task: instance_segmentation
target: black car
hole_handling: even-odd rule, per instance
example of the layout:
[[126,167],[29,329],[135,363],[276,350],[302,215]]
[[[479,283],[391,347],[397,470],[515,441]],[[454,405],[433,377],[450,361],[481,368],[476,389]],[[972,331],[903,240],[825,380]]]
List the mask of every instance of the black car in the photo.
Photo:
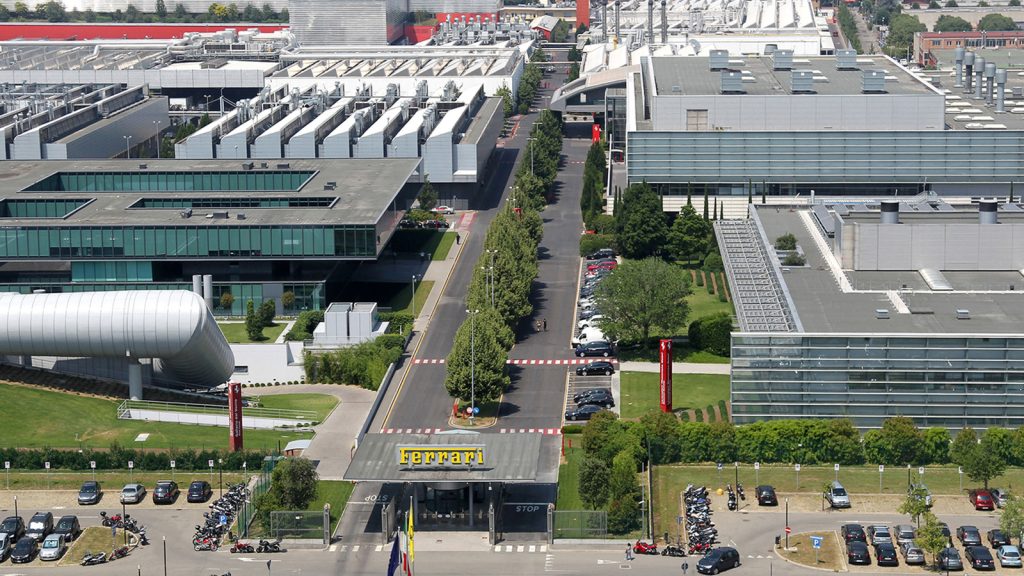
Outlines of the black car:
[[82,531],[78,517],[74,515],[67,515],[59,518],[52,533],[65,535],[65,540],[69,542],[76,539]]
[[756,486],[756,492],[758,504],[761,506],[776,506],[779,504],[773,487],[769,485]]
[[882,542],[875,545],[875,552],[877,565],[882,566],[899,566],[899,561],[895,548],[891,542]]
[[704,574],[714,574],[740,566],[740,559],[738,551],[734,548],[728,547],[722,547],[713,549],[697,562],[697,572]]
[[53,531],[54,520],[52,512],[38,512],[31,517],[26,529],[25,535],[33,538],[38,542],[40,542]]
[[965,549],[965,555],[968,561],[973,568],[979,570],[995,570],[995,562],[989,550],[983,546],[967,546]]
[[578,316],[579,319],[588,319],[599,313],[594,307],[590,309],[581,311]]
[[0,533],[4,533],[9,534],[12,542],[16,542],[24,535],[26,528],[24,522],[20,516],[8,516],[0,525]]
[[949,543],[949,546],[952,546],[952,534],[948,524],[944,522],[940,522],[939,526],[943,534],[947,539]]
[[614,366],[611,362],[605,361],[594,361],[576,368],[576,375],[612,375],[615,370]]
[[171,504],[175,502],[180,492],[177,484],[173,481],[158,481],[153,493],[153,502],[157,504]]
[[595,295],[596,287],[592,285],[590,286],[585,286],[579,290],[579,297],[582,299],[589,298]]
[[973,546],[978,546],[982,545],[982,541],[980,532],[977,527],[969,525],[959,526],[957,530],[957,537],[964,547]]
[[615,252],[610,248],[603,248],[587,255],[586,258],[588,260],[599,260],[613,258],[615,257]]
[[939,553],[938,560],[939,568],[943,570],[963,570],[963,564],[958,552],[955,548],[949,547]]
[[78,496],[78,503],[81,505],[92,505],[96,504],[100,501],[102,494],[100,484],[95,481],[85,481],[81,487]]
[[575,349],[576,356],[581,357],[595,356],[610,357],[613,353],[611,345],[607,341],[597,340],[578,345]]
[[855,541],[866,542],[867,540],[866,534],[863,526],[859,524],[846,524],[841,527],[841,534],[844,540],[849,543]]
[[579,404],[586,398],[593,395],[608,394],[610,395],[610,390],[603,388],[594,388],[585,390],[574,395],[573,402]]
[[987,539],[992,549],[996,550],[997,549],[1004,545],[1011,545],[1011,541],[1001,529],[992,529],[987,532]]
[[577,402],[578,406],[591,405],[600,406],[606,408],[612,407],[615,405],[614,400],[610,392],[602,388],[600,391],[585,396],[578,401]]
[[35,555],[37,542],[33,537],[25,536],[18,540],[10,556],[12,563],[26,563],[31,561]]
[[565,418],[570,421],[583,420],[588,420],[595,414],[604,410],[602,407],[595,405],[589,404],[587,405],[583,405],[571,410],[567,410],[565,414]]
[[212,486],[206,481],[193,481],[189,486],[187,496],[187,502],[192,503],[199,503],[206,502],[212,495]]
[[847,541],[847,548],[848,562],[851,564],[857,564],[866,565],[871,564],[871,559],[866,542],[859,540]]

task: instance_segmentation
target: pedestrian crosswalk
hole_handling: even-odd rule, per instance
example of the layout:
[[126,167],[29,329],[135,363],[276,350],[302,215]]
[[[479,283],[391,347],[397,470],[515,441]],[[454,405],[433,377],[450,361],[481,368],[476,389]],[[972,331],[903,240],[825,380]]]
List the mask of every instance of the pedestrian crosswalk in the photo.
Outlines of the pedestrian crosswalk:
[[[596,360],[593,358],[574,358],[572,359],[509,359],[505,362],[510,365],[583,365]],[[443,358],[435,358],[431,359],[425,358],[414,358],[412,364],[443,364],[447,361]],[[614,359],[602,359],[600,360],[607,360],[617,365],[618,361]]]
[[403,433],[408,434],[428,434],[439,433],[444,430],[440,428],[385,428],[380,431],[386,434],[399,434]]
[[[541,544],[521,544],[517,545],[499,544],[493,546],[493,552],[504,553],[548,553],[548,546]],[[356,545],[333,545],[329,548],[331,552],[353,553],[366,552],[390,552],[390,546],[381,544],[358,544]]]
[[[561,429],[557,428],[499,428],[498,433],[525,433],[534,434],[557,435],[561,435]],[[386,434],[434,434],[446,431],[440,428],[383,428],[380,432]]]
[[547,553],[548,548],[547,545],[504,545],[500,544],[494,546],[493,551],[503,553],[510,553],[514,552],[521,553]]

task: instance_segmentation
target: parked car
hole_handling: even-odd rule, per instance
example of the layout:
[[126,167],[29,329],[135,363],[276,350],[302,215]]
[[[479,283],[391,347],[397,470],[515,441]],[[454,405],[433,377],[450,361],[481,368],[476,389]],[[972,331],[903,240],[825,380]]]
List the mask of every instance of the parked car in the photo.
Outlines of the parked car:
[[131,483],[125,485],[122,489],[120,496],[121,503],[128,504],[136,504],[141,502],[145,499],[146,489],[142,484],[136,483]]
[[995,506],[994,499],[989,491],[979,489],[969,491],[969,499],[976,510],[994,510]]
[[958,552],[954,547],[948,547],[939,553],[938,560],[939,568],[943,570],[963,570],[963,564]]
[[40,560],[47,561],[52,561],[59,560],[63,555],[66,549],[65,535],[55,533],[47,536],[43,542],[39,552]]
[[593,309],[588,310],[581,310],[578,316],[580,320],[588,319],[600,314],[599,310]]
[[895,548],[892,542],[880,542],[874,545],[876,558],[876,562],[878,566],[899,566],[899,560]]
[[841,527],[841,535],[846,543],[855,541],[866,542],[867,541],[866,534],[862,525],[858,524],[846,524]]
[[596,299],[592,298],[586,298],[579,300],[577,305],[579,309],[584,310],[594,309],[598,307],[598,303]]
[[578,404],[584,399],[592,395],[611,394],[610,390],[606,388],[591,388],[575,394],[572,401]]
[[697,562],[697,569],[699,573],[706,574],[716,574],[720,572],[740,566],[740,557],[738,552],[735,548],[727,547],[723,547],[713,549]]
[[206,502],[213,494],[211,485],[206,481],[202,480],[192,481],[189,486],[187,496],[187,502],[192,503],[199,503]]
[[901,551],[903,555],[904,561],[907,565],[923,565],[926,561],[924,551],[912,542],[904,544],[901,548]]
[[952,535],[951,531],[947,523],[941,521],[939,524],[941,530],[943,534],[947,539],[951,547],[953,543]]
[[431,211],[438,214],[455,214],[455,210],[449,206],[445,205],[441,205],[434,207]]
[[3,562],[10,554],[12,550],[12,546],[13,540],[8,534],[0,534],[0,562]]
[[615,406],[614,400],[610,392],[602,389],[602,391],[587,395],[579,401],[577,402],[578,406],[593,405],[608,408]]
[[613,363],[606,361],[594,361],[576,368],[576,375],[605,375],[609,376],[613,374],[615,370]]
[[894,527],[894,534],[896,539],[896,543],[901,546],[907,543],[912,543],[915,537],[915,531],[913,526],[902,524]]
[[587,255],[586,258],[588,260],[599,260],[613,258],[615,257],[615,253],[613,249],[609,248],[603,248],[598,250]]
[[26,529],[25,535],[34,539],[35,541],[40,542],[53,531],[54,520],[52,512],[38,512],[31,517]]
[[926,506],[931,507],[932,505],[932,498],[929,490],[925,484],[921,483],[913,483],[908,485],[908,496],[911,496],[923,498]]
[[36,551],[37,542],[34,538],[27,536],[23,536],[15,545],[10,555],[12,563],[26,563],[32,560]]
[[585,281],[599,281],[604,278],[608,276],[611,272],[608,268],[598,268],[593,270],[587,270],[584,277]]
[[967,560],[974,569],[981,570],[995,570],[995,562],[989,550],[983,546],[967,546],[965,549],[965,555]]
[[0,534],[7,534],[10,538],[13,546],[25,533],[25,524],[21,517],[17,516],[8,516],[0,525]]
[[858,540],[847,541],[847,548],[848,562],[851,564],[859,564],[864,565],[871,564],[871,559],[866,542]]
[[1010,539],[1001,529],[993,529],[988,531],[986,535],[990,546],[994,550],[999,548],[1002,546],[1012,544]]
[[582,331],[577,335],[573,337],[572,342],[574,346],[593,341],[605,341],[607,338],[598,326],[590,326]]
[[171,504],[175,502],[180,493],[178,485],[173,481],[168,481],[158,481],[153,493],[153,502],[157,504]]
[[600,323],[604,318],[604,316],[599,314],[595,314],[586,318],[580,319],[577,324],[579,330],[583,330],[596,325]]
[[997,488],[993,488],[989,490],[989,491],[992,496],[995,503],[998,508],[1003,508],[1007,502],[1009,496],[1010,496],[1009,492],[1005,489]]
[[611,346],[607,341],[600,340],[590,341],[591,342],[582,343],[575,348],[575,354],[579,357],[597,356],[608,357],[612,356],[613,352]]
[[582,299],[589,299],[593,297],[595,293],[596,289],[596,285],[584,285],[579,292],[579,297]]
[[614,260],[604,260],[587,265],[587,271],[590,272],[598,270],[613,270],[617,269],[618,263]]
[[95,481],[86,481],[82,485],[78,494],[78,503],[81,505],[93,505],[98,503],[102,496],[101,485]]
[[758,503],[761,506],[777,506],[778,504],[777,496],[773,487],[769,485],[761,485],[756,487],[755,491]]
[[68,542],[75,540],[79,536],[82,531],[78,517],[74,515],[66,515],[59,518],[53,530],[53,534],[61,534],[65,536],[65,541]]
[[851,502],[848,493],[839,481],[832,481],[828,487],[824,495],[832,508],[851,508]]
[[978,546],[982,545],[982,541],[980,533],[977,527],[969,525],[964,525],[957,528],[957,538],[964,547],[973,546]]
[[1022,567],[1022,561],[1020,551],[1018,547],[1011,545],[1004,545],[997,549],[996,553],[996,557],[1002,567]]
[[580,406],[574,409],[567,410],[565,413],[565,419],[571,421],[584,420],[588,420],[595,414],[605,410],[599,406],[589,404]]
[[888,527],[883,525],[874,525],[868,527],[868,534],[872,545],[876,546],[881,543],[892,543],[893,539],[890,531]]

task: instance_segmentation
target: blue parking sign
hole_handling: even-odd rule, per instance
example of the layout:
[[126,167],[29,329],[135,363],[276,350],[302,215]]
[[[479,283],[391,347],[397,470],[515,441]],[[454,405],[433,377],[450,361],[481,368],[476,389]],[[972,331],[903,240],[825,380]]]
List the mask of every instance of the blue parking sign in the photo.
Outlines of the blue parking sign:
[[810,536],[811,543],[814,549],[820,549],[823,541],[823,537],[819,536]]

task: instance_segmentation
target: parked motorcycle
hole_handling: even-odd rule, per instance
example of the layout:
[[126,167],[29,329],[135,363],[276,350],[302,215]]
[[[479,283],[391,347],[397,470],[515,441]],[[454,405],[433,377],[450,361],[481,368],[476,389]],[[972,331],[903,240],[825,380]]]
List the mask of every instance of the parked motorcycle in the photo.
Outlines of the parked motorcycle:
[[664,556],[675,557],[686,557],[686,551],[682,548],[675,545],[669,544],[662,550],[661,554]]
[[108,559],[109,561],[113,561],[127,556],[129,552],[128,546],[123,546],[113,550],[110,555]]
[[230,549],[230,553],[254,553],[255,549],[252,545],[240,541],[236,541]]
[[89,566],[101,564],[106,562],[106,552],[101,552],[97,554],[92,554],[91,552],[87,552],[83,559],[81,563],[82,566]]
[[656,555],[659,554],[656,544],[652,543],[647,543],[640,540],[637,540],[633,548],[634,553],[637,554]]
[[256,550],[257,553],[276,553],[285,552],[285,550],[281,548],[279,543],[265,540],[260,540]]
[[123,517],[119,514],[107,515],[106,511],[101,511],[100,513],[102,525],[105,527],[117,526],[118,528],[123,527]]
[[217,538],[207,537],[195,537],[193,540],[193,547],[195,551],[216,551],[219,547]]

